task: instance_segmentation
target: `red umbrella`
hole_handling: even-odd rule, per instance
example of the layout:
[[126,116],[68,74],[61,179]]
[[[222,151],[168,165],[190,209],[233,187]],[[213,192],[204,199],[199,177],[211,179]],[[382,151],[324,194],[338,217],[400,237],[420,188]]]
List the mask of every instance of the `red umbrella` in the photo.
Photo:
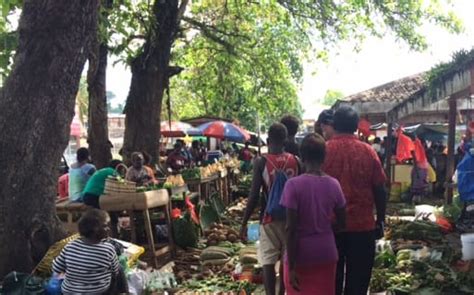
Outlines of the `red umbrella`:
[[190,124],[182,122],[176,121],[172,121],[171,123],[171,127],[169,121],[164,121],[162,122],[161,123],[161,135],[165,137],[183,137],[187,135],[189,131],[195,131],[195,127],[194,129]]

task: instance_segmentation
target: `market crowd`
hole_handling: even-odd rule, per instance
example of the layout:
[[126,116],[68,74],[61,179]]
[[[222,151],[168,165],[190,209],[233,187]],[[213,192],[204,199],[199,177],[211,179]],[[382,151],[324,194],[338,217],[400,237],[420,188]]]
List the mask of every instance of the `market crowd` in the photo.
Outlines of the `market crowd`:
[[[299,146],[294,139],[298,126],[298,120],[291,116],[282,117],[281,122],[272,124],[268,132],[268,153],[254,160],[252,187],[242,225],[241,234],[244,240],[247,230],[247,224],[254,210],[260,205],[259,263],[263,266],[264,281],[266,294],[327,294],[367,295],[375,254],[376,240],[383,236],[386,202],[386,178],[379,155],[375,149],[355,135],[359,124],[359,114],[352,108],[344,106],[335,111],[329,110],[323,112],[316,123],[316,133],[306,135]],[[280,275],[280,283],[277,287],[277,271]]]
[[[256,157],[247,144],[240,150],[234,152],[244,163],[244,169],[253,173],[251,190],[241,229],[242,240],[246,238],[248,221],[255,210],[260,207],[259,263],[263,268],[264,282],[266,294],[296,294],[327,295],[334,294],[363,295],[367,294],[375,253],[376,240],[383,236],[386,200],[385,184],[386,180],[379,153],[355,134],[358,128],[359,117],[356,111],[349,107],[341,107],[334,112],[329,110],[322,113],[316,124],[316,132],[305,136],[300,145],[295,138],[299,125],[298,119],[292,116],[284,116],[280,122],[272,124],[268,131],[268,153]],[[80,239],[68,244],[54,261],[53,272],[65,274],[62,290],[64,294],[112,294],[127,290],[122,268],[118,264],[117,251],[107,238],[108,224],[111,219],[106,212],[99,210],[99,198],[103,193],[106,178],[124,168],[125,178],[140,185],[148,185],[157,183],[153,171],[149,166],[146,153],[136,152],[131,155],[131,165],[129,169],[117,160],[112,161],[108,167],[98,170],[90,163],[88,149],[81,148],[77,152],[77,162],[72,165],[68,175],[59,180],[59,194],[69,193],[69,198],[74,201],[81,201],[95,208],[83,216],[79,222]],[[182,143],[177,141],[167,159],[169,169],[178,171],[189,164],[194,157],[196,165],[210,158],[223,156],[223,149],[216,155],[206,151],[199,142],[194,142],[188,151]],[[280,278],[278,287],[277,271]]]

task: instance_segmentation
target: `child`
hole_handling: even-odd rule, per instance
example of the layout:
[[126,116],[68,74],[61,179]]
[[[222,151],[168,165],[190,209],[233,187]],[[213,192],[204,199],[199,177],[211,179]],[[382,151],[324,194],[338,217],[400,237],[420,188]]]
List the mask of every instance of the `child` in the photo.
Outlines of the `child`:
[[78,226],[81,237],[67,244],[60,254],[53,262],[53,273],[65,273],[65,278],[62,284],[62,294],[117,294],[115,287],[117,280],[122,279],[120,274],[119,263],[115,249],[113,245],[105,241],[107,237],[110,218],[106,212],[98,209],[92,209],[84,214],[79,221]]

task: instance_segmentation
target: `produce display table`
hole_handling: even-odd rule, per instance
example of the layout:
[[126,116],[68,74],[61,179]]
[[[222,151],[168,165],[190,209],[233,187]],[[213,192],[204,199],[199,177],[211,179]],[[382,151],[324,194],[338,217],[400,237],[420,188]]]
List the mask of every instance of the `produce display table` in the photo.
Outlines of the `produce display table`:
[[198,192],[201,198],[204,199],[208,197],[212,185],[217,189],[219,189],[219,178],[220,178],[218,174],[214,174],[209,177],[205,178],[195,179],[189,179],[185,181],[188,186],[193,191],[194,191]]
[[79,219],[83,212],[91,208],[83,203],[79,202],[73,202],[68,199],[58,200],[56,203],[56,211],[58,216],[63,223],[64,226],[69,233],[78,233],[77,222]]
[[[136,213],[142,213],[144,218],[145,231],[149,248],[153,255],[155,266],[158,267],[158,262],[157,257],[170,253],[173,258],[175,254],[175,249],[172,234],[173,233],[170,215],[170,198],[167,190],[162,189],[160,190],[156,190],[144,192],[115,194],[113,195],[102,195],[100,198],[100,208],[109,212],[118,212],[127,211],[130,217],[131,237],[132,243],[137,243],[137,239],[135,219],[134,217]],[[155,244],[154,231],[152,227],[150,216],[150,209],[160,209],[164,210],[166,222],[168,230],[168,244],[158,249]]]

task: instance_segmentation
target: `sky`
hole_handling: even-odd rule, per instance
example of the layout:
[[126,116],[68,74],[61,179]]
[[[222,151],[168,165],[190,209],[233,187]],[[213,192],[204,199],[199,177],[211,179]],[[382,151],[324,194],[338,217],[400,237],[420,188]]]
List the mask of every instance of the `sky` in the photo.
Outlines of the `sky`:
[[[328,62],[308,62],[304,64],[304,73],[303,82],[299,91],[299,99],[302,106],[305,111],[304,118],[312,119],[316,118],[322,108],[319,102],[328,89],[338,90],[347,95],[355,93],[407,76],[428,70],[439,63],[449,61],[453,52],[463,49],[470,49],[474,47],[474,20],[471,15],[474,10],[474,0],[453,0],[454,11],[463,22],[466,31],[458,35],[451,34],[445,30],[434,25],[425,25],[421,31],[426,37],[429,45],[428,49],[422,52],[411,51],[407,44],[396,40],[392,35],[386,35],[382,38],[368,37],[361,46],[361,51],[355,52],[349,42],[341,42],[336,49],[330,52]],[[121,64],[117,64],[114,68],[109,66],[107,74],[107,88],[116,94],[115,103],[125,101],[129,88],[131,76],[130,71]]]

